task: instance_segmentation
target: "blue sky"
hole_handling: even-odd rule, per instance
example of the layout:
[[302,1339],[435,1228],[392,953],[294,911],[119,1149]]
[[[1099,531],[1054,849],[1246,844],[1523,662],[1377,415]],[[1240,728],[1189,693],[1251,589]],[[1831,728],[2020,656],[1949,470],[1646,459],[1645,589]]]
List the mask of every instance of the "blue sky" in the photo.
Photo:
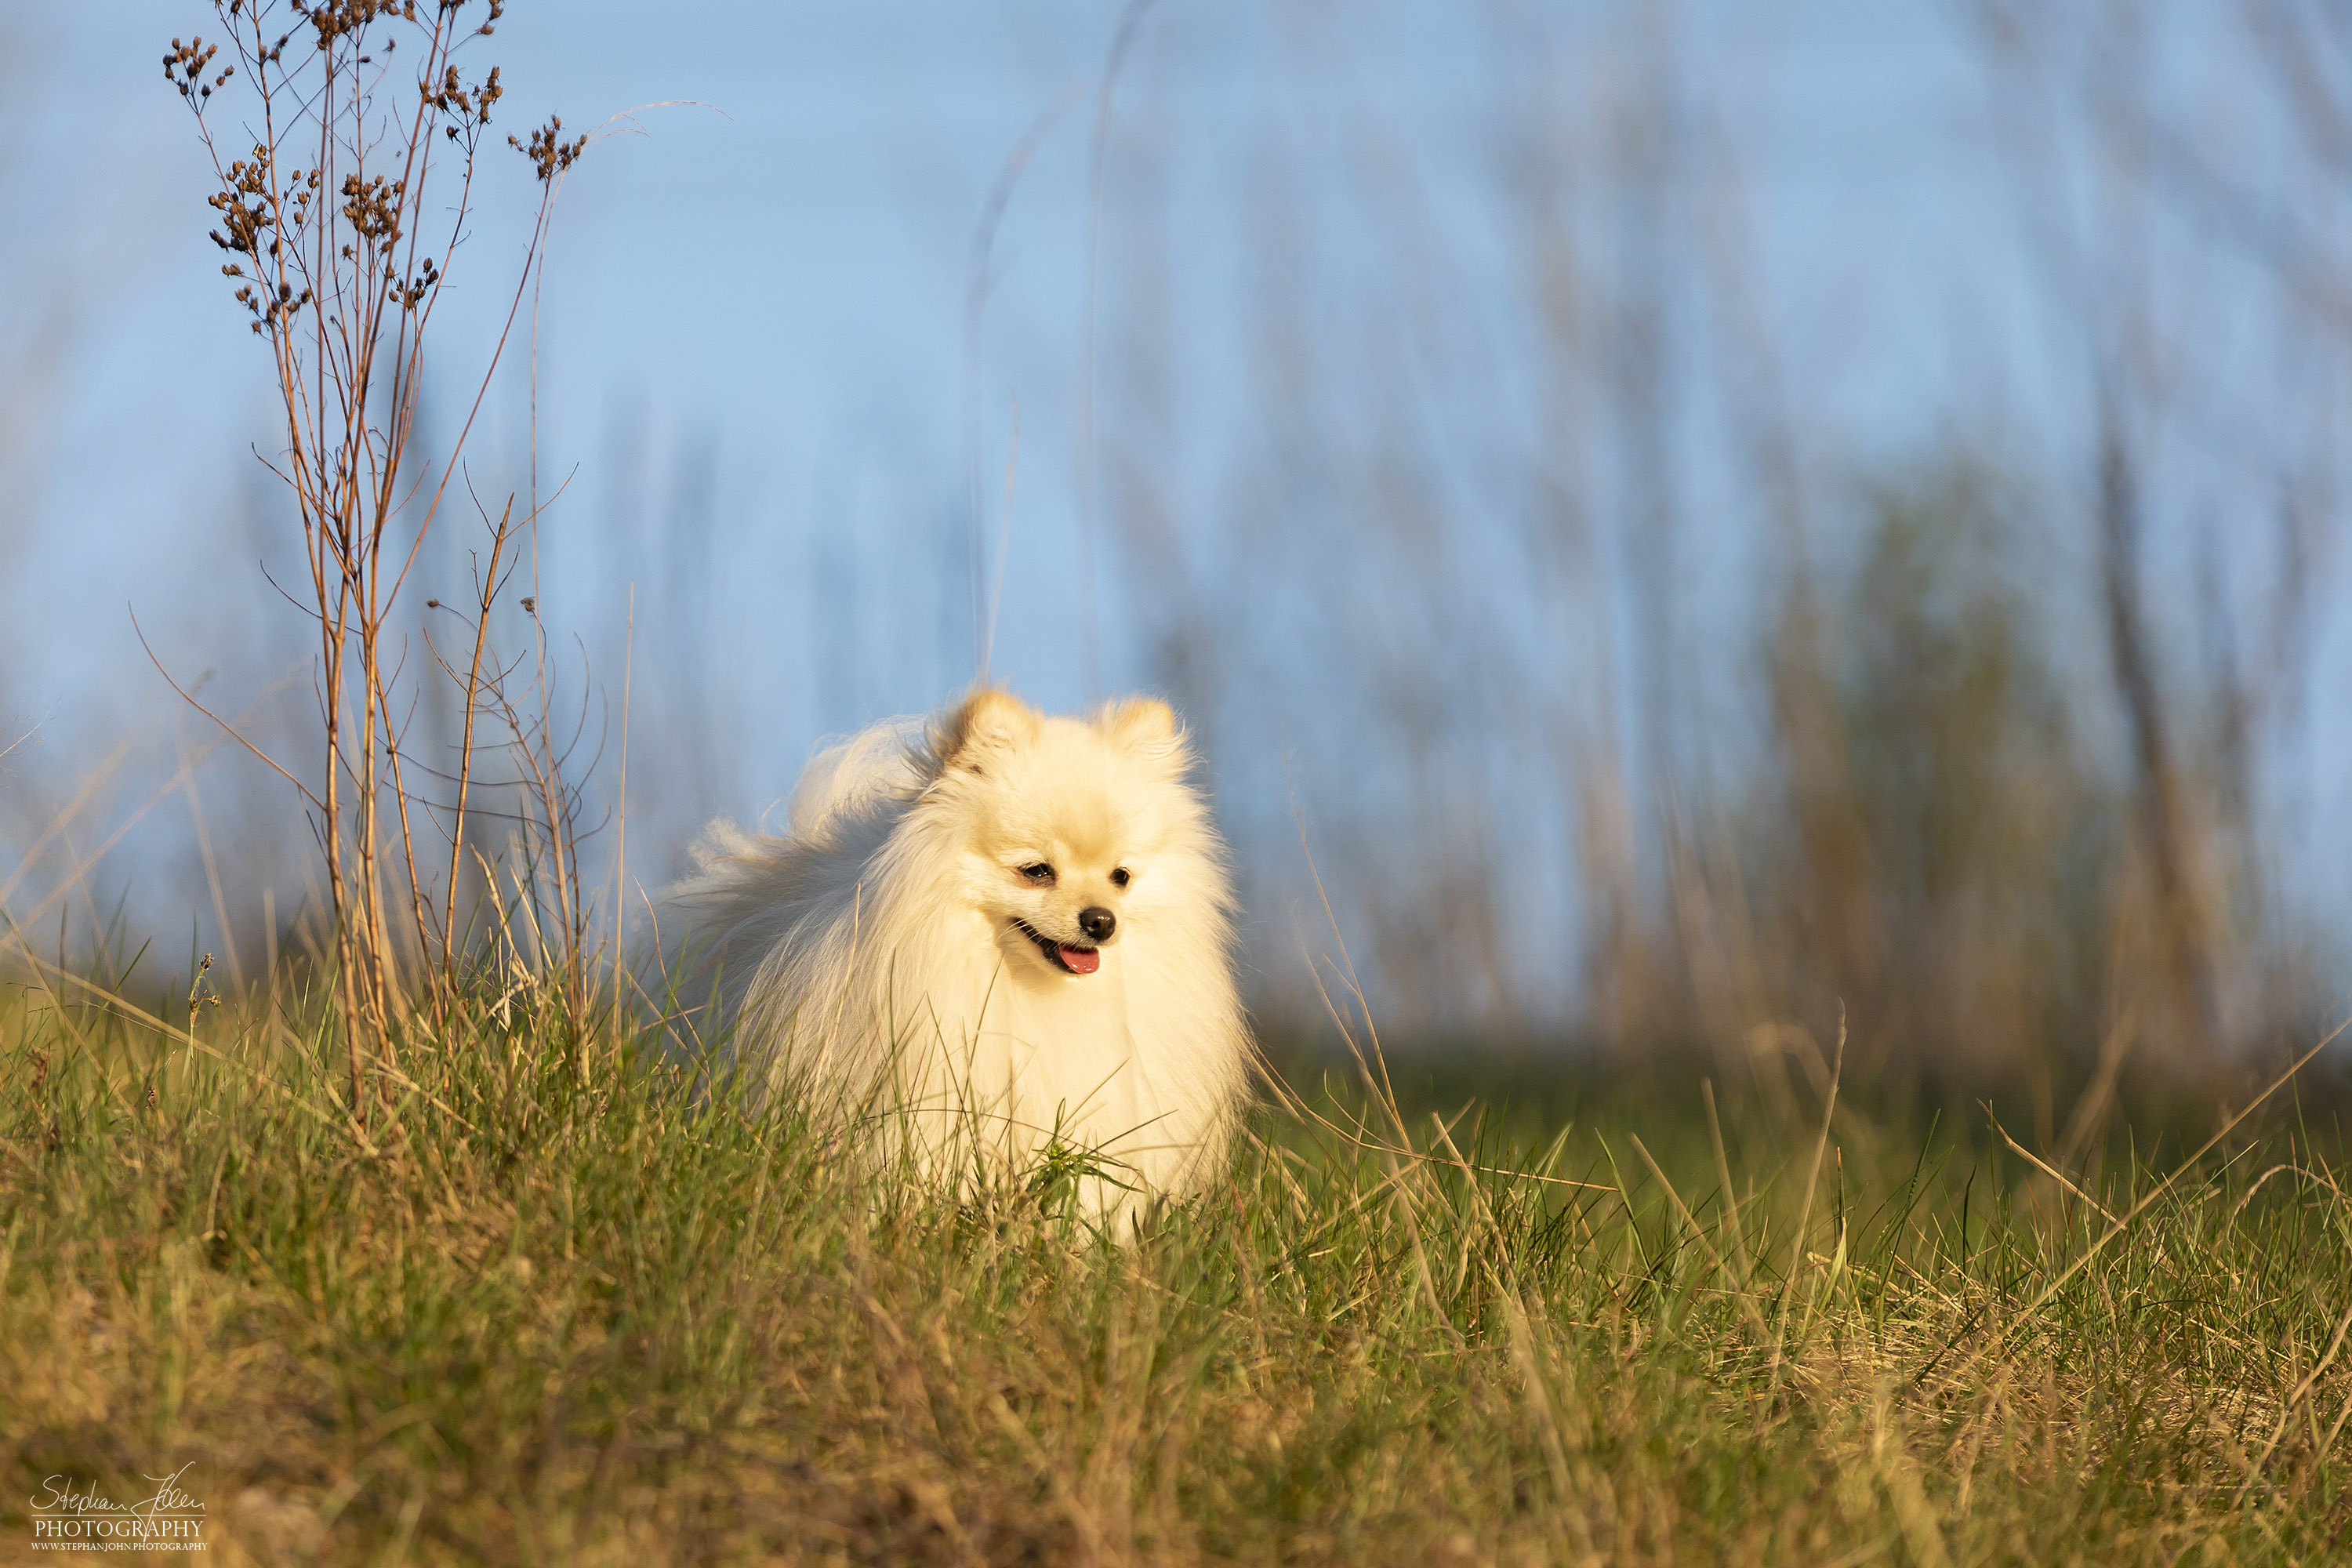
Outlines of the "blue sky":
[[[1700,773],[1736,768],[1761,723],[1748,671],[1766,584],[1783,574],[1749,462],[1755,366],[1775,366],[1781,416],[1818,504],[1817,548],[1834,555],[1842,486],[1960,445],[2062,499],[2078,496],[2103,331],[2085,228],[2108,217],[2075,94],[2084,62],[2060,60],[2046,124],[1994,72],[1973,12],[1960,4],[1631,6],[1160,4],[1147,14],[1112,106],[1094,278],[1095,574],[1078,509],[1094,98],[1118,7],[1072,3],[645,5],[520,0],[480,59],[504,67],[503,127],[608,128],[563,192],[539,313],[537,453],[543,487],[565,486],[543,540],[547,614],[606,677],[626,662],[652,755],[634,761],[655,843],[714,811],[751,816],[782,795],[817,735],[940,702],[972,673],[970,494],[976,471],[986,550],[1009,539],[995,669],[1045,706],[1168,679],[1167,640],[1230,605],[1269,631],[1233,644],[1215,781],[1229,812],[1268,837],[1290,807],[1370,821],[1386,756],[1363,717],[1383,700],[1354,677],[1390,659],[1461,694],[1510,648],[1517,690],[1599,679],[1546,663],[1548,609],[1504,521],[1556,462],[1585,476],[1604,605],[1625,586],[1628,479],[1617,472],[1605,331],[1578,373],[1586,425],[1563,435],[1515,148],[1538,146],[1595,322],[1650,285],[1670,338],[1676,616],[1696,673],[1683,686]],[[182,724],[131,634],[130,607],[180,669],[243,701],[300,664],[255,564],[283,555],[283,524],[246,449],[268,435],[267,365],[232,309],[208,243],[202,150],[154,63],[169,36],[208,30],[205,7],[150,5],[11,15],[5,190],[26,237],[0,260],[0,357],[16,389],[0,431],[11,486],[0,701],[38,724],[49,792],[125,735]],[[2186,605],[2217,516],[2229,595],[2264,581],[2264,547],[2231,521],[2248,480],[2323,437],[2340,374],[2313,372],[2326,396],[2267,416],[2292,377],[2293,332],[2193,218],[2155,221],[2157,313],[2204,402],[2161,456],[2180,476],[2158,566]],[[444,321],[429,422],[441,436],[509,281],[528,172],[496,159]],[[2188,26],[2158,30],[2158,91],[2261,189],[2274,136],[2244,74]],[[530,356],[510,356],[468,450],[485,489],[526,483]],[[1444,549],[1423,594],[1411,539],[1355,520],[1354,474],[1382,468],[1425,496]],[[996,230],[978,363],[966,351],[973,237],[991,188],[1040,116],[1049,122]],[[1674,172],[1643,251],[1627,147],[1663,90]],[[1511,773],[1481,750],[1511,712],[1494,688],[1435,742],[1467,778]],[[1527,886],[1532,969],[1573,941],[1569,878]],[[2070,523],[2034,542],[2022,570],[2063,598],[2084,579],[2086,536]],[[2341,788],[2344,757],[2306,736],[2290,769],[2316,801]],[[184,879],[187,858],[158,826],[152,858]],[[1102,627],[1099,679],[1082,656],[1088,603]],[[251,769],[219,775],[231,797],[269,788]]]

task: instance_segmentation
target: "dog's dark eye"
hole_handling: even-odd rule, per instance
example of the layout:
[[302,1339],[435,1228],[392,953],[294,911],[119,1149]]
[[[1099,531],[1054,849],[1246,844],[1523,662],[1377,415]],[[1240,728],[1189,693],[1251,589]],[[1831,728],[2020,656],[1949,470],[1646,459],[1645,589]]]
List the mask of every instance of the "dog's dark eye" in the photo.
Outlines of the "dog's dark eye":
[[1055,872],[1051,864],[1037,862],[1018,868],[1018,873],[1034,885],[1052,886],[1055,880]]
[[1124,868],[1115,869],[1110,875],[1110,879],[1114,885],[1122,889],[1127,887],[1131,879],[1131,873]]

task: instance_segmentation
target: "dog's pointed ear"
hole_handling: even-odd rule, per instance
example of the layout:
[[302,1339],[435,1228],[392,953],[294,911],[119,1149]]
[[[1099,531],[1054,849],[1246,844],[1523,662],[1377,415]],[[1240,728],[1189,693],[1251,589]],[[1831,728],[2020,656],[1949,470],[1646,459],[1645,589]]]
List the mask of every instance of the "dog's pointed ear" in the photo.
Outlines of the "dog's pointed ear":
[[1000,688],[987,687],[972,691],[938,723],[933,733],[933,747],[942,767],[960,767],[973,773],[982,773],[987,756],[1034,740],[1039,729],[1039,715],[1018,699]]
[[1173,710],[1166,702],[1151,698],[1131,698],[1104,706],[1096,721],[1112,741],[1134,751],[1156,757],[1180,753],[1183,743]]

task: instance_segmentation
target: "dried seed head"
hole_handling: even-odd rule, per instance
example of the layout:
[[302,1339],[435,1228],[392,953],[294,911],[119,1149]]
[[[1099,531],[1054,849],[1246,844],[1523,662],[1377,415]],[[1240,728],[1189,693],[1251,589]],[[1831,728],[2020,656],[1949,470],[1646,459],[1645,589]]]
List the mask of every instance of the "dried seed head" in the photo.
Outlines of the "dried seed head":
[[528,145],[510,136],[508,142],[534,163],[539,180],[544,183],[570,168],[584,150],[587,138],[584,134],[566,142],[561,136],[562,123],[560,116],[551,116],[548,126],[532,132]]

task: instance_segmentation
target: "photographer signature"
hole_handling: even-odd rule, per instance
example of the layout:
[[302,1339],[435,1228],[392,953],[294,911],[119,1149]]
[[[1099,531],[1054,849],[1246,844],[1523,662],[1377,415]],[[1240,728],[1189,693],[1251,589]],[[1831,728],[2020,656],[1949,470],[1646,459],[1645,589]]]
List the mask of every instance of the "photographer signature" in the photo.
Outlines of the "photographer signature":
[[152,1497],[126,1504],[117,1503],[99,1493],[93,1481],[84,1489],[76,1491],[73,1478],[55,1474],[44,1479],[42,1491],[28,1500],[34,1513],[81,1516],[119,1515],[145,1518],[170,1513],[204,1512],[204,1504],[178,1486],[180,1480],[195,1463],[192,1461],[165,1477],[144,1477],[158,1488]]

